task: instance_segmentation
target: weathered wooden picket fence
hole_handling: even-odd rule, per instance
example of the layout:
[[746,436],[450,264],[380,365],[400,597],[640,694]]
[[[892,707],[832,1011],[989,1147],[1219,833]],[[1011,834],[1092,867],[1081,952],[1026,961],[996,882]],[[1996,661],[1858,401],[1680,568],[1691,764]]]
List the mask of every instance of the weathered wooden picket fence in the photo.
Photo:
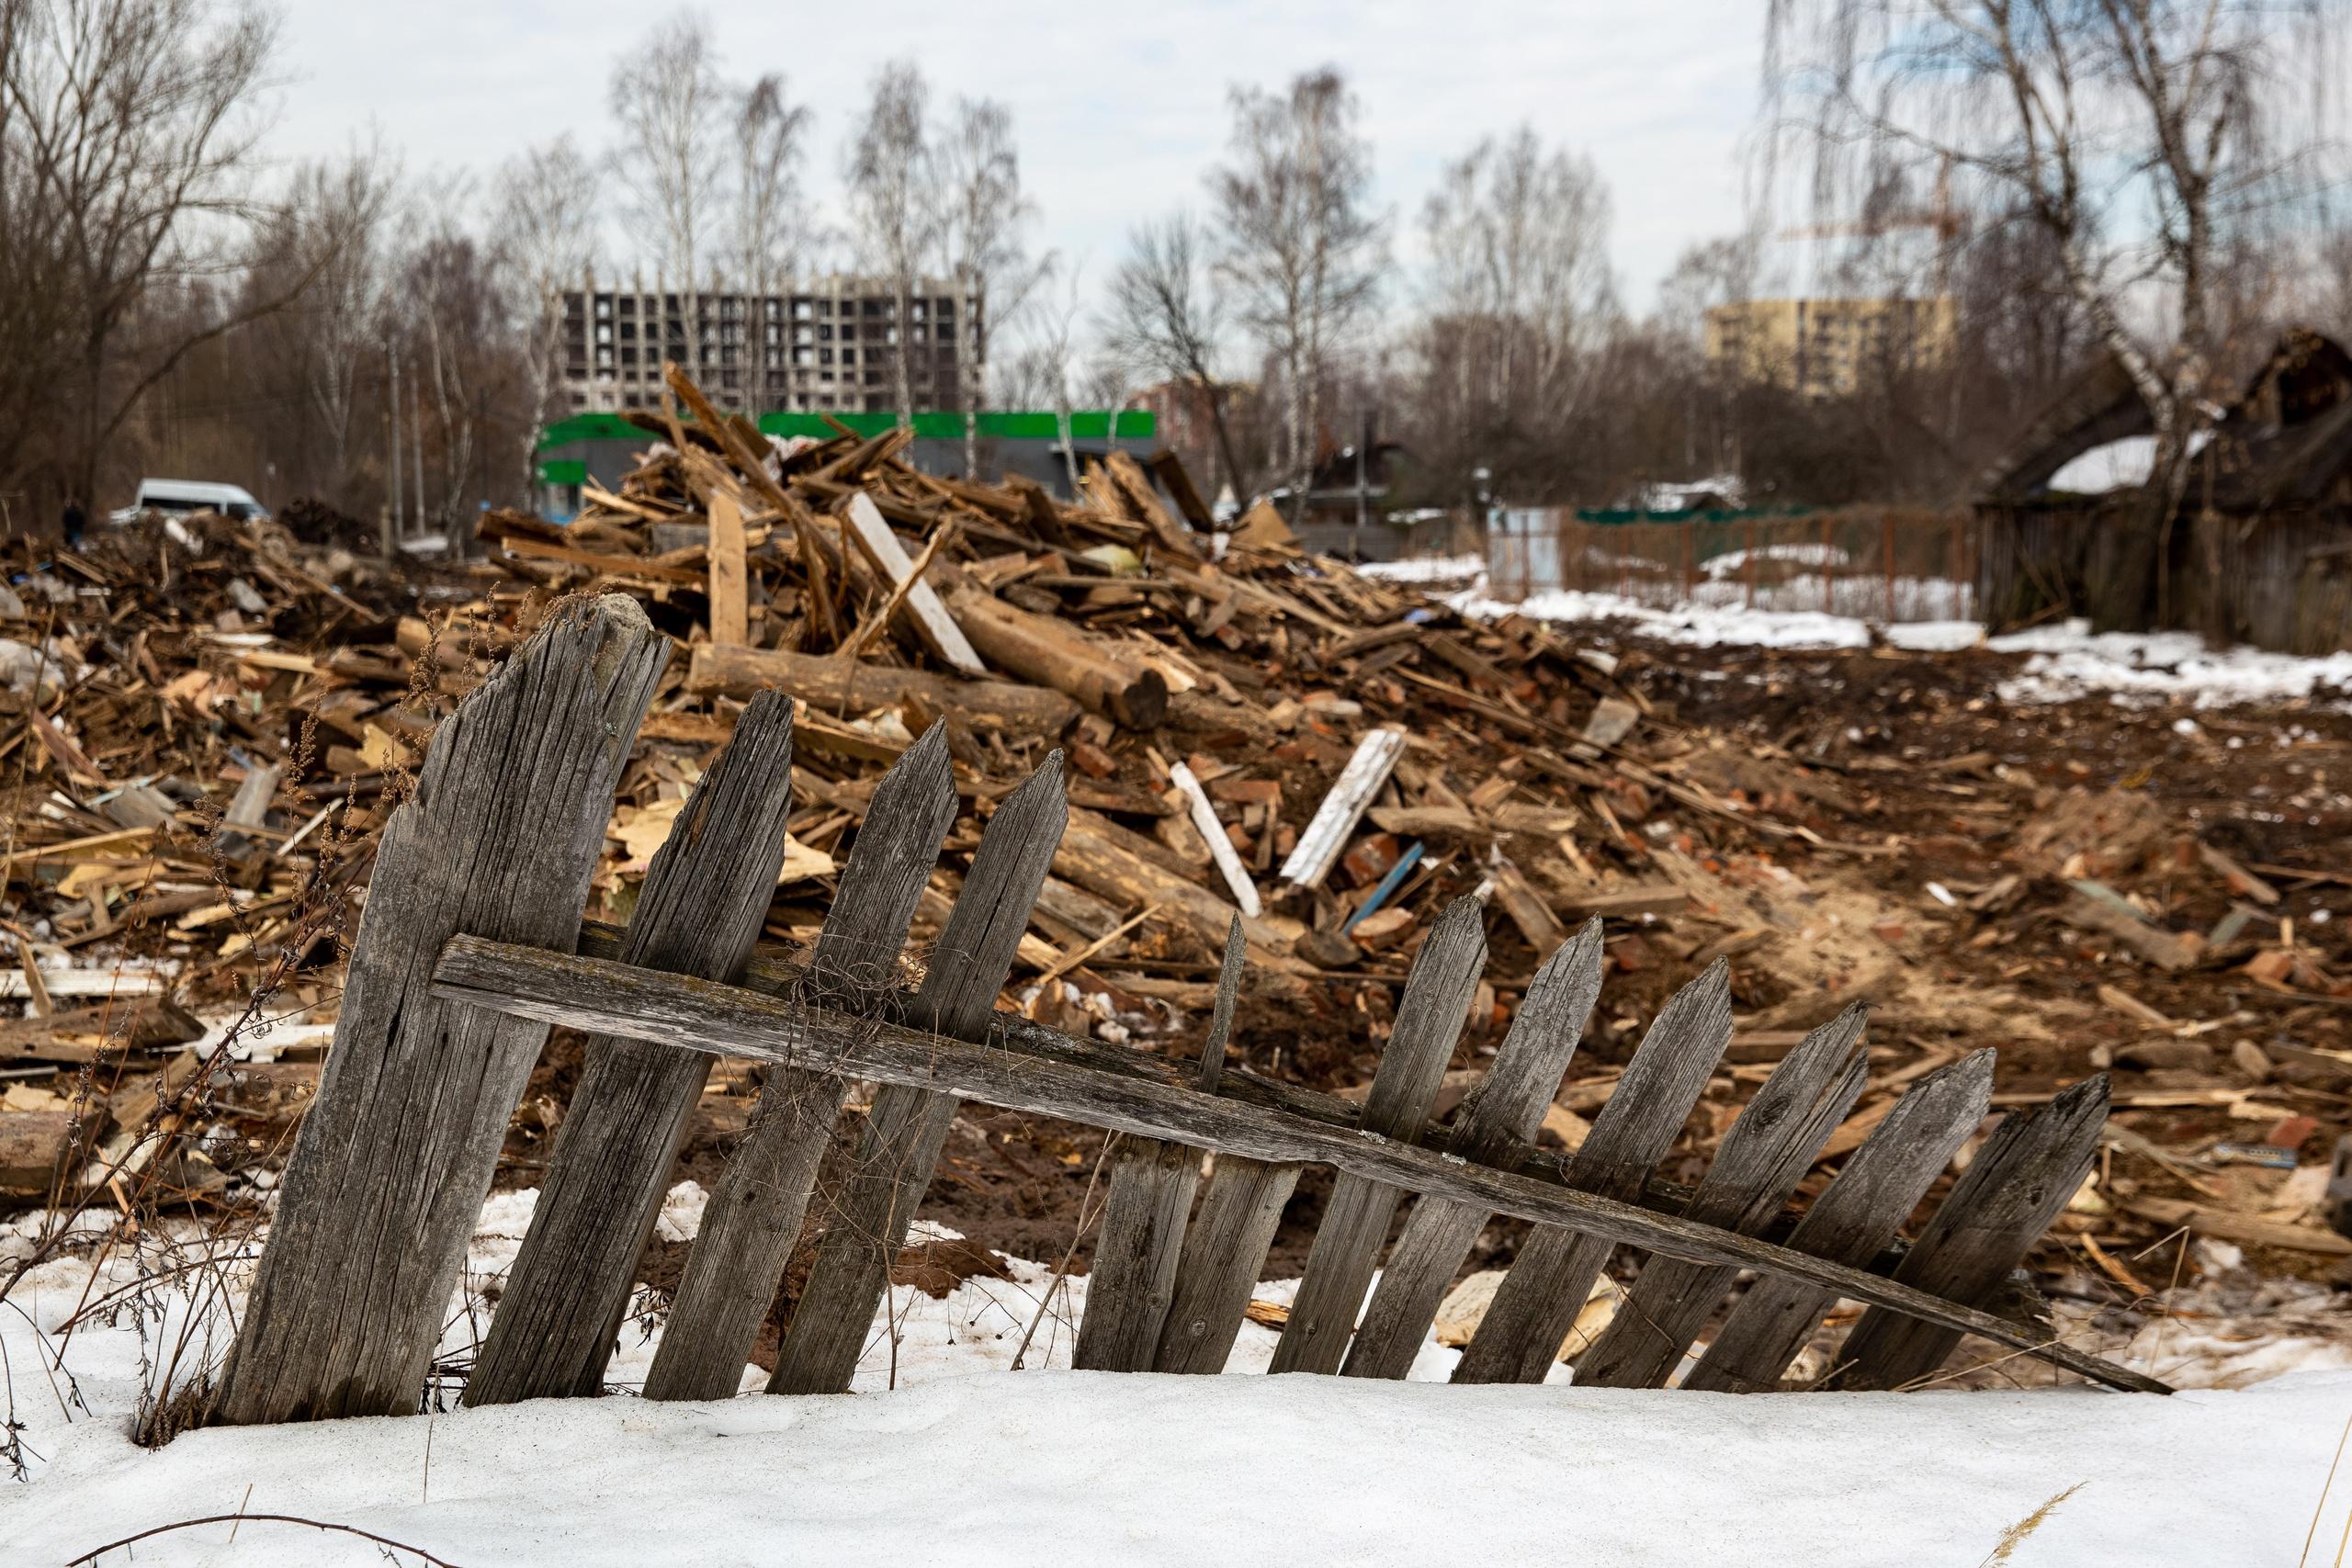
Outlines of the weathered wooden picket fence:
[[[1415,963],[1373,1086],[1362,1107],[1220,1067],[1245,956],[1235,922],[1208,1043],[1193,1067],[1068,1036],[993,1010],[1067,818],[1057,755],[999,805],[918,985],[901,984],[908,927],[954,813],[954,779],[939,729],[907,750],[874,795],[824,927],[804,965],[752,955],[783,855],[790,798],[791,701],[773,691],[753,700],[651,863],[625,933],[582,926],[581,913],[616,786],[665,659],[665,643],[629,600],[568,601],[436,733],[414,791],[385,831],[324,1076],[285,1179],[277,1216],[213,1408],[232,1424],[413,1411],[509,1117],[552,1022],[593,1035],[534,1215],[463,1396],[471,1404],[597,1393],[688,1116],[718,1054],[772,1065],[758,1113],[709,1201],[644,1391],[654,1399],[731,1396],[802,1225],[849,1082],[877,1080],[852,1177],[835,1196],[768,1388],[779,1393],[846,1390],[960,1099],[1067,1118],[1121,1133],[1074,1359],[1080,1368],[1198,1373],[1222,1370],[1301,1166],[1327,1162],[1339,1173],[1272,1369],[1401,1378],[1482,1226],[1498,1213],[1536,1224],[1461,1360],[1456,1382],[1541,1380],[1616,1245],[1653,1254],[1611,1327],[1576,1363],[1580,1384],[1659,1386],[1745,1268],[1757,1275],[1685,1386],[1770,1390],[1837,1296],[1870,1303],[1846,1346],[1838,1387],[1895,1387],[1924,1378],[1972,1331],[2116,1387],[2161,1392],[2163,1385],[2056,1342],[2045,1327],[1984,1308],[2081,1182],[2105,1117],[2106,1084],[2097,1077],[1997,1126],[1918,1237],[1896,1251],[1898,1228],[1987,1110],[1990,1050],[1917,1082],[1791,1229],[1781,1206],[1866,1084],[1860,1010],[1849,1010],[1790,1052],[1732,1127],[1695,1191],[1652,1179],[1720,1059],[1732,1022],[1720,962],[1662,1010],[1579,1151],[1563,1159],[1531,1144],[1600,987],[1597,919],[1544,964],[1484,1079],[1443,1129],[1425,1125],[1484,962],[1481,909],[1465,898],[1434,924]],[[1416,1199],[1358,1322],[1398,1203]],[[1218,1156],[1200,1193],[1201,1150]]]

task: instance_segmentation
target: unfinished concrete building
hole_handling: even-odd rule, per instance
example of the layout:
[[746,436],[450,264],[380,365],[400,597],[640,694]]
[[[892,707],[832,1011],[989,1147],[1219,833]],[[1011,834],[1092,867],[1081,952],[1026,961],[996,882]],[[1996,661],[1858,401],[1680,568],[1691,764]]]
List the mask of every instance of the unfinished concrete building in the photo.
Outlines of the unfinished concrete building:
[[897,356],[904,351],[914,409],[958,408],[958,367],[978,332],[981,301],[958,299],[951,284],[919,278],[906,300],[906,321],[899,321],[900,300],[888,280],[842,275],[796,281],[766,294],[742,292],[718,282],[700,291],[683,291],[661,278],[599,279],[593,273],[567,295],[563,344],[563,393],[573,412],[658,408],[664,360],[684,364],[721,401],[734,407],[793,412],[881,411],[896,406]]

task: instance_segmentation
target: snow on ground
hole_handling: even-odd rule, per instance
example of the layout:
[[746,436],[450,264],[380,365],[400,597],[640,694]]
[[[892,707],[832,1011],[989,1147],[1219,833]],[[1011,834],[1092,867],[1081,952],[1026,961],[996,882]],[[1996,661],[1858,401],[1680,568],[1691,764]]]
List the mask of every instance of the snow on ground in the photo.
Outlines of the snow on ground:
[[1493,599],[1482,583],[1447,599],[1461,613],[1487,618],[1511,614],[1554,622],[1628,621],[1641,634],[1691,646],[1746,646],[1797,649],[1868,647],[1874,629],[1888,644],[1917,651],[1948,651],[1974,646],[2030,655],[2019,674],[1999,686],[2000,695],[2013,703],[2045,703],[2105,693],[2121,704],[2183,702],[2200,708],[2312,698],[2352,705],[2352,652],[2304,658],[2239,646],[2215,649],[2189,632],[2094,634],[2081,618],[1989,638],[1979,623],[1964,619],[1927,619],[1878,623],[1860,615],[1831,615],[1816,609],[1749,608],[1740,602],[1707,602],[1712,588],[1718,601],[1736,599],[1737,585],[1727,582],[1702,586],[1700,601],[1664,610],[1611,593],[1547,590],[1517,604]]
[[[1461,1388],[1316,1377],[1148,1378],[1067,1371],[1085,1281],[1012,1260],[1010,1280],[976,1277],[939,1300],[899,1289],[886,1311],[901,1331],[894,1360],[881,1318],[852,1396],[654,1404],[627,1395],[400,1418],[187,1433],[156,1452],[128,1439],[146,1368],[166,1357],[202,1271],[164,1272],[145,1254],[152,1290],[122,1297],[65,1338],[62,1369],[49,1364],[68,1317],[139,1278],[141,1259],[61,1258],[32,1272],[0,1317],[0,1342],[32,1479],[0,1483],[0,1536],[7,1562],[56,1563],[151,1527],[219,1515],[249,1517],[154,1536],[105,1563],[326,1568],[386,1561],[368,1540],[250,1517],[278,1513],[361,1529],[469,1568],[578,1568],[690,1562],[698,1568],[799,1562],[1219,1563],[1273,1557],[1298,1564],[1458,1561],[1467,1542],[1541,1542],[1545,1560],[1573,1565],[1984,1563],[2010,1528],[2069,1490],[2008,1561],[2015,1565],[2290,1563],[2312,1524],[2332,1540],[2352,1515],[2352,1470],[2321,1507],[2333,1453],[2352,1408],[2352,1371],[2301,1371],[2249,1390],[2130,1397],[2086,1389],[1747,1397],[1547,1387]],[[484,1325],[479,1293],[510,1263],[537,1195],[496,1193],[486,1203],[442,1349],[460,1356]],[[2314,1363],[2306,1345],[2229,1345],[2224,1373]],[[697,1228],[704,1193],[684,1182],[664,1202],[661,1233],[684,1239]],[[610,1375],[623,1388],[642,1381],[653,1344],[632,1328]],[[1228,1371],[1262,1372],[1276,1336],[1249,1324]],[[1427,1345],[1414,1377],[1442,1380],[1455,1353]],[[2199,1348],[2177,1337],[2159,1353],[2177,1369]],[[30,1233],[23,1222],[0,1231],[0,1256]],[[1027,1371],[1009,1371],[1033,1321]],[[1259,1296],[1284,1302],[1294,1286],[1272,1282]]]
[[1452,557],[1425,557],[1362,563],[1357,569],[1363,576],[1400,582],[1418,582],[1463,581],[1482,575],[1487,568],[1485,558],[1476,553]]

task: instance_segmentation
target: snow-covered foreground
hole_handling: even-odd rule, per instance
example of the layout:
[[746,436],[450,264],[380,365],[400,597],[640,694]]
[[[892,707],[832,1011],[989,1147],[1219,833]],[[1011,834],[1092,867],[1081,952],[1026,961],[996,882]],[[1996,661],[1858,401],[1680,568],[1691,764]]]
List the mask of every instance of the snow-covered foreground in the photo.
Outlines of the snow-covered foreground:
[[1493,599],[1482,584],[1447,599],[1464,614],[1486,617],[1514,614],[1554,622],[1623,621],[1644,635],[1684,645],[1766,647],[1792,649],[1868,648],[1874,633],[1894,647],[1918,651],[1950,651],[1976,646],[2030,656],[2019,673],[1998,688],[2005,700],[2021,703],[2056,702],[2103,693],[2124,704],[2184,702],[2199,708],[2352,694],[2352,651],[2319,658],[2299,657],[2241,646],[2214,649],[2191,632],[2095,634],[2079,619],[1988,638],[1981,623],[1965,620],[1928,620],[1879,624],[1856,616],[1701,604],[1659,610],[1614,594],[1553,590],[1515,604]]
[[[1126,1378],[1066,1370],[1085,1283],[1015,1259],[1008,1280],[977,1276],[938,1299],[900,1288],[877,1327],[851,1396],[657,1404],[624,1395],[413,1417],[187,1434],[155,1452],[130,1441],[131,1416],[204,1278],[183,1244],[173,1272],[131,1258],[62,1258],[31,1272],[0,1314],[0,1346],[31,1479],[0,1483],[0,1562],[56,1564],[143,1529],[221,1514],[246,1517],[152,1537],[107,1563],[322,1565],[384,1562],[366,1539],[251,1517],[279,1513],[366,1530],[470,1568],[860,1561],[1027,1564],[1057,1555],[1117,1563],[1454,1562],[1472,1542],[1540,1543],[1544,1560],[1571,1564],[1981,1564],[2007,1529],[2079,1483],[2009,1560],[2015,1564],[2291,1563],[2311,1524],[2352,1404],[2352,1371],[2301,1371],[2250,1389],[2135,1397],[2084,1390],[1747,1397],[1544,1388],[1462,1388],[1314,1377]],[[2207,1347],[2181,1325],[2152,1325],[2124,1358],[2170,1376],[2229,1378],[2344,1360],[2338,1345],[2293,1339]],[[487,1201],[442,1350],[460,1359],[483,1327],[481,1292],[510,1264],[537,1195],[515,1191]],[[664,1205],[659,1234],[681,1241],[697,1231],[704,1194],[687,1182]],[[653,1344],[632,1328],[609,1376],[622,1389],[642,1381]],[[1250,1323],[1227,1370],[1262,1373],[1276,1335]],[[2319,1525],[2331,1540],[2352,1511],[2350,1468]],[[1427,1343],[1414,1378],[1442,1381],[1457,1353]],[[223,1277],[234,1303],[250,1258],[243,1250]],[[119,1305],[62,1331],[78,1312],[112,1295]],[[1295,1286],[1277,1281],[1257,1293],[1280,1303]],[[1033,1321],[1023,1372],[1010,1371]]]
[[[762,1398],[666,1406],[623,1399],[545,1403],[436,1416],[190,1434],[150,1455],[99,1429],[77,1436],[38,1484],[0,1503],[8,1562],[49,1564],[150,1526],[204,1515],[283,1513],[356,1526],[472,1568],[808,1563],[1329,1563],[1461,1562],[1504,1545],[1545,1563],[1673,1568],[1697,1563],[1979,1565],[2008,1529],[2074,1487],[2007,1561],[2016,1565],[2294,1564],[2312,1519],[2352,1396],[2352,1374],[2318,1375],[2251,1392],[2132,1397],[2086,1392],[1750,1397],[1517,1387],[1453,1389],[1320,1377],[1185,1379],[1047,1372],[956,1378],[881,1397]],[[140,1564],[359,1564],[383,1562],[373,1545],[288,1524],[211,1524],[139,1543]],[[2318,1528],[2331,1545],[2343,1523],[2346,1496],[2330,1499]]]

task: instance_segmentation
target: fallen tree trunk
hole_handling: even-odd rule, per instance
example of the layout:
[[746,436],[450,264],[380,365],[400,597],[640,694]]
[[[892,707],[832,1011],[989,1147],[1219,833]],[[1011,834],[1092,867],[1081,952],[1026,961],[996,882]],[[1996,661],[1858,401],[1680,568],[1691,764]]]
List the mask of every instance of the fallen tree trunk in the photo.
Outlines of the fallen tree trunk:
[[1068,624],[1012,606],[973,587],[954,591],[946,601],[967,638],[991,665],[1064,693],[1091,710],[1132,729],[1155,729],[1166,717],[1169,694],[1165,680],[1157,670],[1135,659],[1121,660],[1105,647]]
[[953,714],[976,730],[998,730],[1014,738],[1054,738],[1079,716],[1079,706],[1062,693],[1041,687],[990,681],[969,681],[927,671],[858,663],[783,650],[696,645],[693,649],[685,689],[691,694],[747,696],[768,687],[781,688],[818,708],[865,710],[888,705],[911,694],[934,710]]

